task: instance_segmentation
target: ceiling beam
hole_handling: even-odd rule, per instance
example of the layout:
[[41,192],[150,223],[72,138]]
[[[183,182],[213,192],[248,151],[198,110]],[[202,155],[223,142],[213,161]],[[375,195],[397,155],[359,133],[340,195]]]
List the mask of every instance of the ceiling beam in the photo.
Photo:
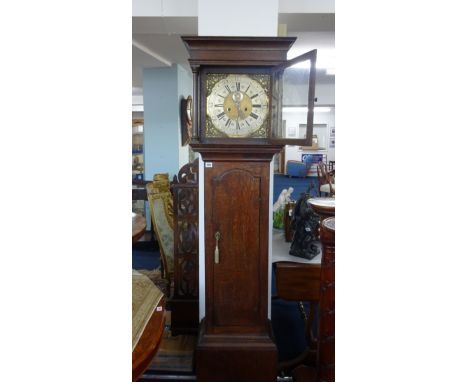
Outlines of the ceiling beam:
[[279,13],[301,13],[305,14],[310,13],[335,13],[335,0],[316,0],[312,1],[308,0],[279,0]]
[[[199,10],[199,0],[132,0],[132,16],[137,17],[197,17]],[[278,0],[279,4],[278,13],[335,13],[335,0]],[[232,3],[231,8],[239,5]],[[220,4],[213,1],[213,6]]]
[[172,62],[167,59],[163,57],[146,46],[137,41],[133,39],[132,40],[132,45],[139,49],[143,52],[149,55],[157,60],[167,66],[171,66]]
[[132,15],[135,17],[196,17],[198,13],[198,1],[194,0],[132,0]]

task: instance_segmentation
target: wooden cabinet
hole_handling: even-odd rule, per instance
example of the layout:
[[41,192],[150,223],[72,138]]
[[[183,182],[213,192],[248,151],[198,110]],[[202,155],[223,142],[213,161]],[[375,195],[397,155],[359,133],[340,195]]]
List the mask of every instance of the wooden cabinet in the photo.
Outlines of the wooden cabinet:
[[[204,177],[205,181],[205,275],[206,316],[202,322],[196,356],[197,380],[204,381],[237,381],[246,379],[258,381],[274,381],[276,377],[277,349],[272,339],[268,315],[268,236],[270,159],[274,153],[254,154],[250,157],[223,159],[223,155],[230,156],[229,150],[216,153],[204,153],[205,161]],[[218,255],[214,254],[218,247]]]
[[[205,200],[206,212],[205,216],[206,256],[205,260],[206,270],[206,318],[209,329],[207,333],[218,333],[239,331],[246,332],[265,332],[267,319],[268,286],[267,273],[261,270],[268,268],[268,223],[269,163],[214,162],[212,168],[205,169]],[[216,240],[216,233],[219,233],[218,247],[219,253],[218,264],[215,260]]]

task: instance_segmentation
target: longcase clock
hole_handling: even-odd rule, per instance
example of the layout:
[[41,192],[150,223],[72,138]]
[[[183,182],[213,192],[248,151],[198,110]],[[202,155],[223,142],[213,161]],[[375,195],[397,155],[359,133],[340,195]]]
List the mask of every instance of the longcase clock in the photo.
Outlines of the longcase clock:
[[[268,270],[270,166],[273,156],[287,144],[307,146],[311,144],[314,100],[316,51],[309,52],[290,61],[286,59],[288,50],[295,41],[295,37],[182,37],[189,52],[189,60],[194,77],[191,148],[201,154],[204,161],[205,247],[205,277],[205,318],[201,321],[195,361],[197,381],[276,381],[277,350],[272,337],[268,313]],[[298,127],[299,123],[308,125],[301,135],[289,135],[289,127]]]

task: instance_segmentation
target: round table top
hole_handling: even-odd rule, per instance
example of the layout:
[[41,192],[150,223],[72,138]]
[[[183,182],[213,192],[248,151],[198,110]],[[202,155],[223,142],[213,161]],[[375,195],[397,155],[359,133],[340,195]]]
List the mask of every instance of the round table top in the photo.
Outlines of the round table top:
[[306,201],[310,205],[325,208],[335,208],[335,198],[331,197],[322,197],[318,198],[311,198]]
[[141,374],[143,373],[148,366],[155,355],[158,349],[162,339],[164,331],[165,319],[165,298],[163,297],[146,325],[142,335],[139,340],[138,343],[132,353],[132,382],[136,382]]
[[146,220],[142,215],[138,214],[132,212],[132,242],[134,242],[140,239],[143,235],[145,231],[146,227]]

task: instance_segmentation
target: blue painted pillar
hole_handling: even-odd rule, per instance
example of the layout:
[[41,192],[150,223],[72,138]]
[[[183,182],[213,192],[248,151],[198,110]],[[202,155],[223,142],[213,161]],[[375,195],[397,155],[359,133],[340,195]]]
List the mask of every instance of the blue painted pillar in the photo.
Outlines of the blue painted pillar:
[[181,166],[188,162],[188,146],[181,147],[180,117],[179,113],[180,107],[180,99],[184,96],[191,94],[192,84],[191,74],[177,64],[170,67],[156,68],[148,68],[143,70],[144,131],[144,172],[145,180],[152,180],[154,174],[168,172],[171,180]]

